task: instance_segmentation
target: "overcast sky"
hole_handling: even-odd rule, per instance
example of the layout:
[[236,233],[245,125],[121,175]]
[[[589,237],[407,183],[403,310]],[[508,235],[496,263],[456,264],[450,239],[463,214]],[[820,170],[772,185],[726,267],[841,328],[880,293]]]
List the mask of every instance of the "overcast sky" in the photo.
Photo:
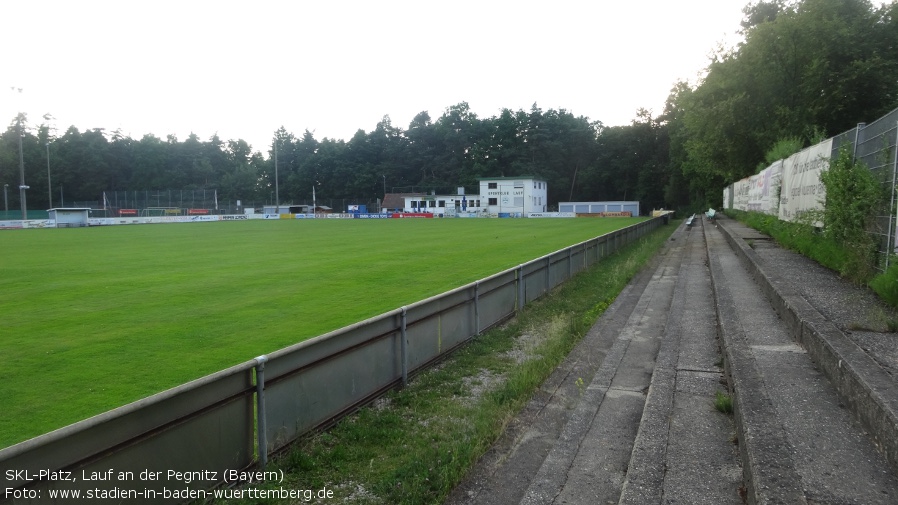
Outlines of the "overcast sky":
[[193,131],[204,141],[216,133],[224,140],[242,138],[266,154],[274,131],[282,125],[299,137],[307,128],[320,140],[325,137],[349,140],[358,128],[370,132],[385,114],[391,117],[393,125],[405,129],[416,114],[426,110],[435,121],[447,107],[465,100],[479,117],[497,116],[502,108],[529,110],[534,101],[541,109],[561,109],[611,125],[628,125],[640,106],[660,115],[671,88],[679,79],[694,82],[720,42],[733,46],[746,0],[542,0],[537,2],[496,0],[240,1],[169,1],[24,0],[3,2],[0,32],[5,37],[0,69],[0,118],[6,127],[20,110],[28,112],[30,124],[38,125],[49,112],[60,136],[66,127],[118,129],[137,140],[149,132],[162,138],[171,133],[183,141]]

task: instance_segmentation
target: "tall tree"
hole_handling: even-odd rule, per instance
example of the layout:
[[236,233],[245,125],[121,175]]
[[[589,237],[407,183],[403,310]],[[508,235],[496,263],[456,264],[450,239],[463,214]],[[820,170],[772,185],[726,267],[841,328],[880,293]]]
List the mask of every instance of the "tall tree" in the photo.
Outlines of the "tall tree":
[[850,129],[857,123],[876,118],[893,108],[898,94],[898,62],[892,49],[896,43],[891,15],[895,8],[874,9],[868,0],[804,0],[796,3],[766,2],[748,6],[743,24],[745,41],[732,51],[720,55],[711,62],[705,79],[689,93],[679,93],[676,108],[681,112],[676,121],[673,150],[685,153],[682,166],[685,176],[719,186],[706,194],[712,201],[718,200],[722,185],[752,174],[756,165],[773,144],[782,138],[801,137],[807,142],[821,134],[831,136]]

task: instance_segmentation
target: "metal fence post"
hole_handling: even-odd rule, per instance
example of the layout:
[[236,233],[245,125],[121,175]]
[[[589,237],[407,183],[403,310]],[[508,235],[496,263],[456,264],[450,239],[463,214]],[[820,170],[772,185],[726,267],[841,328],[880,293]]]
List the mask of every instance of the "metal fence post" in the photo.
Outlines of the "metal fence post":
[[855,129],[855,135],[852,152],[852,163],[856,162],[857,158],[858,148],[859,143],[862,141],[861,137],[861,133],[866,126],[866,123],[858,123]]
[[544,294],[548,294],[550,290],[550,284],[551,284],[550,280],[551,260],[551,256],[546,257],[546,266],[545,285],[545,289]]
[[571,279],[573,276],[573,246],[569,248],[568,249],[568,275],[567,280]]
[[896,170],[898,172],[898,122],[896,122],[896,131],[893,161],[893,170],[890,196],[891,194],[887,243],[887,249],[885,252],[885,271],[889,270],[890,262],[890,258],[895,249],[895,217],[896,219],[895,196]]
[[517,278],[518,284],[517,308],[517,312],[521,312],[524,306],[524,293],[525,295],[524,280],[523,265],[519,265]]
[[264,468],[267,464],[267,428],[265,402],[265,396],[264,391],[265,387],[264,370],[267,359],[266,354],[255,358],[256,364],[255,368],[256,376],[257,421],[257,440],[260,465]]
[[474,287],[474,306],[475,332],[475,336],[479,336],[481,332],[480,327],[479,301],[479,288],[480,282],[476,281]]
[[407,337],[407,311],[406,307],[402,307],[400,317],[401,352],[401,361],[402,383],[403,387],[408,386],[408,360]]

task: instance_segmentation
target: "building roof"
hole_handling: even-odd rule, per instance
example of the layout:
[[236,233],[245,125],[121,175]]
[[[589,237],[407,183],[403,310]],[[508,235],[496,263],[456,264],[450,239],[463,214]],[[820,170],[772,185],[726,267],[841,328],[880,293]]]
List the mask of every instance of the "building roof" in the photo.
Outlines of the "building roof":
[[519,180],[528,179],[541,181],[545,181],[544,178],[531,175],[519,175],[521,176],[507,177],[484,177],[478,178],[478,181],[488,181],[511,180]]
[[410,197],[427,196],[423,193],[389,193],[385,195],[382,204],[382,208],[389,209],[400,209],[404,208],[404,197]]

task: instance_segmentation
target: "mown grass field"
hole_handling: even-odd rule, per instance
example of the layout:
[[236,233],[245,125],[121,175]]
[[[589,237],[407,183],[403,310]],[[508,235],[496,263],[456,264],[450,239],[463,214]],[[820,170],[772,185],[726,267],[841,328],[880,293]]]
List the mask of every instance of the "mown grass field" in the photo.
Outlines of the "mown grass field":
[[5,372],[0,391],[0,448],[16,443],[263,354],[444,291],[632,223],[636,219],[448,220],[289,220],[12,231],[0,234],[0,364]]

